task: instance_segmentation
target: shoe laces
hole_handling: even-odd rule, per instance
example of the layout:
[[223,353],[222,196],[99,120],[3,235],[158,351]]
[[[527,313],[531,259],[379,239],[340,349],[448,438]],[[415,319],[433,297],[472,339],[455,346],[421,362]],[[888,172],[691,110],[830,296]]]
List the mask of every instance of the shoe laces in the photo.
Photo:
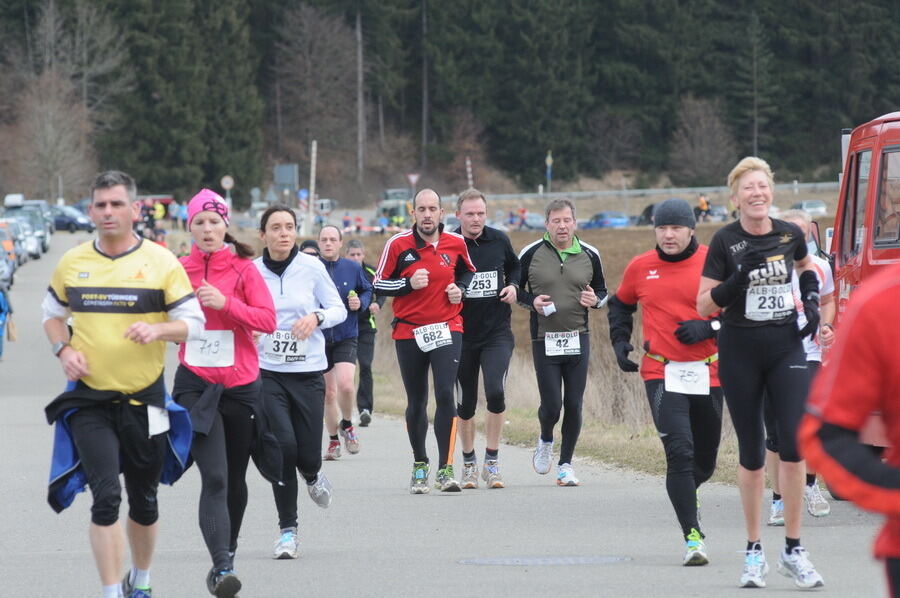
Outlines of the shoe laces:
[[415,463],[414,466],[414,478],[417,480],[424,480],[427,475],[427,471],[425,463]]
[[796,570],[797,574],[802,577],[807,577],[815,573],[815,569],[808,557],[808,552],[801,545],[792,549],[790,553],[785,555],[785,560],[789,560],[792,568]]
[[291,531],[287,531],[282,533],[281,538],[280,536],[279,544],[285,544],[294,543],[296,536],[296,532]]
[[760,575],[765,563],[764,551],[755,549],[753,550],[743,551],[745,554],[745,571]]
[[818,484],[814,484],[811,486],[807,486],[807,494],[808,500],[812,503],[819,503],[826,502],[824,497]]
[[499,471],[498,462],[494,460],[485,462],[485,468],[489,474],[494,475],[499,475]]
[[694,528],[692,528],[690,533],[686,536],[687,544],[688,548],[697,548],[701,546],[703,540],[702,536],[698,530]]

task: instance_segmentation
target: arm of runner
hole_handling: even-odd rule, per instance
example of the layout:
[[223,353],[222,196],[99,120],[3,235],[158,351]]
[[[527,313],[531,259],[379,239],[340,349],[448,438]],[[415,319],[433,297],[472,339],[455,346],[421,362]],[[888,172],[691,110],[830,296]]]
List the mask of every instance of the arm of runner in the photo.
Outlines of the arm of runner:
[[[603,273],[602,262],[598,251],[591,247],[587,247],[590,255],[593,268],[591,281],[585,290],[589,290],[594,296],[594,302],[584,306],[596,309],[601,309],[607,303],[608,297],[608,293],[605,282],[605,278]],[[584,293],[582,293],[582,298],[585,298]]]
[[[43,326],[51,346],[61,342],[68,343],[70,338],[66,320],[69,315],[69,310],[56,299],[53,293],[48,291],[42,304],[43,316]],[[65,346],[57,355],[67,379],[73,381],[89,374],[88,364],[84,355],[70,346]]]
[[325,317],[320,326],[322,328],[329,328],[337,325],[344,321],[347,317],[347,310],[344,305],[334,284],[321,262],[317,262],[315,266],[316,280],[314,291],[315,299],[322,308],[321,310]]
[[359,310],[367,310],[373,301],[373,287],[366,277],[364,271],[361,266],[358,270],[356,290],[360,303]]
[[455,284],[462,291],[467,290],[474,276],[476,269],[468,253],[468,249],[464,241],[460,240],[463,250],[457,259],[455,270]]
[[244,301],[236,295],[229,296],[222,311],[226,316],[242,326],[265,333],[271,333],[276,329],[277,323],[274,302],[270,292],[258,269],[251,262],[242,273],[243,291]]
[[523,307],[530,310],[537,311],[534,303],[537,296],[529,291],[528,282],[528,274],[535,245],[535,243],[524,248],[518,257],[520,264],[520,274],[517,283],[517,302]]

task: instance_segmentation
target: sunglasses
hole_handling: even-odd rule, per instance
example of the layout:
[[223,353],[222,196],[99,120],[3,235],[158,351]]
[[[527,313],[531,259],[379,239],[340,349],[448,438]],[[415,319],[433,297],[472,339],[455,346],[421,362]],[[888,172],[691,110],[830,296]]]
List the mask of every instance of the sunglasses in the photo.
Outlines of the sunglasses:
[[224,219],[227,220],[228,213],[228,209],[226,205],[220,202],[214,200],[210,200],[203,204],[201,211],[211,211],[215,212],[219,215]]

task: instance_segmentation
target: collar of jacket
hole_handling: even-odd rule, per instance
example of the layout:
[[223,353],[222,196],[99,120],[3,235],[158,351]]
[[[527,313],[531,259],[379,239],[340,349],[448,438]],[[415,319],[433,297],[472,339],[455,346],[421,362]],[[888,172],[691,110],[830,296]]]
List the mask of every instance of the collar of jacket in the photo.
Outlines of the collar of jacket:
[[190,259],[198,263],[207,265],[207,267],[216,268],[223,267],[229,263],[232,255],[229,244],[225,244],[219,249],[211,253],[208,253],[198,248],[197,244],[193,243],[191,248]]
[[477,246],[483,243],[494,241],[498,238],[495,229],[488,226],[484,226],[480,235],[476,239],[471,239],[462,233],[461,227],[458,227],[454,232],[462,236],[468,245],[473,244]]
[[[418,230],[414,223],[412,229],[414,238],[416,242],[416,249],[421,249],[430,243],[427,242],[419,235]],[[444,228],[443,223],[439,223],[438,228],[438,244],[440,241],[440,237],[443,232]]]

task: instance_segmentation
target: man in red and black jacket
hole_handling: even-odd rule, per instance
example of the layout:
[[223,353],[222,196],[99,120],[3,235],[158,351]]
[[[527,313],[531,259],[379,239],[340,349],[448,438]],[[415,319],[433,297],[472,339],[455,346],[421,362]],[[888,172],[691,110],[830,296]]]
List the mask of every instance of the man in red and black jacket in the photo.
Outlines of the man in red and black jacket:
[[378,295],[393,296],[394,326],[392,337],[395,341],[398,361],[407,396],[406,422],[414,459],[410,492],[416,494],[428,493],[428,460],[425,443],[428,427],[427,412],[428,368],[433,370],[436,404],[434,428],[439,450],[439,465],[435,486],[442,491],[459,492],[461,485],[454,479],[452,462],[456,423],[455,388],[462,342],[462,299],[475,271],[462,235],[443,231],[440,197],[432,189],[423,189],[413,199],[413,229],[393,236],[386,244],[376,273],[374,287]]
[[[893,265],[869,280],[853,295],[846,313],[842,316],[835,343],[823,368],[815,379],[798,435],[800,446],[808,465],[826,480],[831,489],[865,509],[885,514],[887,519],[876,541],[875,556],[886,561],[887,574],[892,597],[900,598],[900,450],[900,370],[897,366],[896,349],[900,325],[897,319],[884,317],[894,312],[900,299],[900,265]],[[861,441],[860,435],[871,413],[880,411],[891,445],[882,458]]]

